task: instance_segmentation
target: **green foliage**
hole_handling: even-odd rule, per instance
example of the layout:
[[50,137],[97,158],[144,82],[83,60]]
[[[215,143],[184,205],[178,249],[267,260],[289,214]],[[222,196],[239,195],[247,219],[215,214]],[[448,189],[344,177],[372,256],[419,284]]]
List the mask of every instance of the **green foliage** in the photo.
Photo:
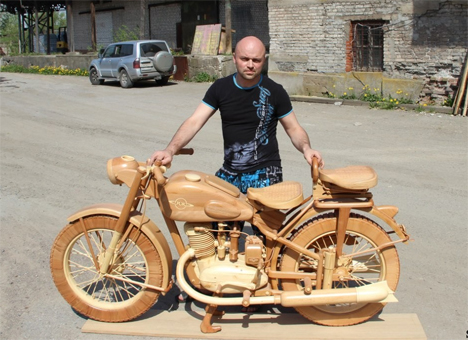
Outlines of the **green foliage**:
[[417,108],[413,109],[417,112],[433,112],[434,110],[432,108],[428,107],[429,106],[425,103],[423,104],[419,104]]
[[135,40],[139,40],[139,28],[138,26],[132,30],[125,25],[121,25],[114,34],[113,38],[113,42],[117,42]]
[[[363,91],[359,97],[356,96],[352,87],[349,87],[348,90],[337,98],[355,100],[358,99],[362,101],[369,102],[369,106],[372,108],[376,108],[389,110],[398,108],[402,104],[412,104],[413,102],[409,97],[408,93],[403,94],[402,90],[396,90],[396,96],[388,95],[388,97],[384,97],[382,93],[380,88],[375,88],[371,89],[367,84],[362,89]],[[336,98],[338,96],[331,92],[326,92],[325,95],[329,98]]]
[[190,78],[186,78],[185,80],[189,82],[195,82],[199,83],[208,82],[213,82],[218,79],[217,78],[216,76],[209,75],[209,74],[205,72],[203,72],[196,74],[194,77]]
[[4,13],[1,17],[0,26],[0,43],[7,47],[9,55],[14,55],[19,53],[18,38],[18,21],[16,16],[8,13]]
[[171,54],[175,56],[180,56],[184,55],[184,51],[180,48],[172,49],[171,47],[170,51],[171,49]]
[[30,68],[26,68],[20,65],[10,64],[11,65],[7,65],[1,66],[1,70],[2,72],[19,73],[33,73],[33,72]]
[[349,87],[346,92],[345,92],[338,98],[342,99],[355,100],[357,99],[357,97],[354,92],[354,89],[351,87]]
[[449,95],[448,95],[447,99],[442,103],[442,106],[452,107],[454,103],[454,98]]
[[66,12],[64,11],[56,11],[53,13],[54,27],[55,32],[57,35],[59,27],[67,27],[67,21]]
[[42,74],[51,75],[63,75],[84,76],[88,76],[89,74],[87,70],[83,69],[70,69],[59,67],[49,67],[51,66],[46,67],[32,66],[28,68],[18,65],[10,64],[12,65],[5,65],[1,67],[1,72],[24,73]]
[[[343,99],[354,100],[358,99],[358,98],[354,92],[354,89],[351,87],[349,87],[347,91],[343,92],[343,94],[339,95],[336,94],[332,92],[328,92],[328,90],[325,94],[325,96],[329,98],[336,98]],[[333,85],[333,88],[335,88],[335,85]]]
[[[8,55],[16,55],[20,53],[19,48],[19,41],[18,19],[17,15],[12,14],[8,13],[2,13],[2,16],[0,18],[0,43],[6,46],[8,50]],[[50,33],[58,34],[59,27],[67,27],[66,11],[55,11],[53,13],[54,31]],[[38,32],[41,34],[45,34],[47,32]],[[44,15],[44,13],[39,13],[40,16]],[[27,51],[22,51],[23,55]]]

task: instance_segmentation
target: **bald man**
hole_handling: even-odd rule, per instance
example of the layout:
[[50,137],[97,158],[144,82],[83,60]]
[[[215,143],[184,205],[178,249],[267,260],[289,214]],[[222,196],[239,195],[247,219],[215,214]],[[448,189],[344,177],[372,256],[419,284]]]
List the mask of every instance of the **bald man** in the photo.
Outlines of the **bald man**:
[[264,44],[256,37],[250,36],[244,38],[237,43],[233,57],[237,72],[232,75],[215,81],[206,93],[202,101],[191,116],[183,122],[165,149],[153,153],[148,161],[149,165],[159,160],[164,164],[170,163],[175,153],[188,144],[214,113],[219,110],[221,115],[224,144],[224,163],[215,175],[238,187],[244,194],[249,187],[265,187],[282,181],[282,170],[277,138],[277,123],[280,122],[293,144],[304,156],[308,163],[312,165],[312,158],[316,156],[323,167],[322,155],[317,151],[311,148],[308,135],[298,122],[294,113],[290,99],[284,88],[267,77],[263,76],[261,72],[266,59],[266,50]]
[[[323,166],[321,154],[311,148],[309,138],[306,132],[299,124],[294,113],[290,99],[284,88],[267,77],[263,76],[261,72],[266,59],[266,50],[264,45],[257,37],[249,36],[238,42],[233,55],[233,60],[237,70],[235,74],[215,81],[206,93],[202,101],[191,116],[183,122],[165,149],[154,152],[148,161],[148,165],[160,160],[164,164],[170,163],[175,153],[188,144],[214,113],[219,110],[221,115],[224,144],[224,162],[221,168],[217,171],[216,176],[238,187],[244,195],[249,187],[261,188],[283,181],[281,162],[276,134],[279,120],[294,145],[304,156],[308,163],[312,165],[312,157],[317,157],[321,166]],[[246,312],[255,312],[259,306],[250,306],[242,310]],[[176,298],[180,301],[185,301],[185,296],[181,294]],[[252,226],[255,233],[261,234],[256,227]]]

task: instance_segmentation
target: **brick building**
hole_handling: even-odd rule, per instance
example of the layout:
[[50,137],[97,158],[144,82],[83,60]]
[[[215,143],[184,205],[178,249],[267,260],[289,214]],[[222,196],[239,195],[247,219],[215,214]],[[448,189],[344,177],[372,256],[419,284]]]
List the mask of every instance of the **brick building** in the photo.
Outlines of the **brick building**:
[[[291,95],[323,95],[333,91],[338,93],[350,88],[358,89],[365,85],[381,89],[385,96],[399,90],[407,92],[412,99],[440,103],[449,96],[453,97],[468,49],[468,0],[231,0],[231,21],[234,31],[233,44],[246,35],[257,35],[265,44],[269,52],[268,72],[270,77],[281,82]],[[92,12],[95,13],[96,43],[98,47],[106,45],[114,40],[117,33],[124,31],[136,33],[142,38],[165,39],[172,48],[180,48],[189,53],[196,25],[220,23],[225,24],[225,0],[186,1],[168,0],[75,0],[39,1],[23,0],[21,6],[42,7],[56,2],[67,9],[69,47],[73,51],[89,51],[92,47]],[[10,8],[18,8],[20,1],[2,1]]]
[[[145,38],[166,40],[171,48],[182,48],[186,51],[190,50],[196,25],[225,23],[225,1],[168,1],[160,0],[156,1],[146,0],[144,12],[141,7],[141,1],[137,0],[131,1],[94,1],[97,45],[104,46],[113,41],[114,35],[120,30],[124,29],[130,32],[139,32],[141,24],[145,26]],[[255,34],[268,46],[269,42],[267,0],[234,0],[231,6],[232,28],[236,31],[233,36],[233,43],[245,36]],[[73,25],[74,49],[78,51],[90,49],[92,45],[91,36],[91,12],[90,7],[91,1],[72,1],[72,9],[69,9],[69,27]]]
[[[270,57],[269,72],[272,77],[281,80],[291,94],[318,95],[331,91],[333,85],[340,86],[342,92],[348,88],[362,88],[363,84],[380,87],[389,93],[400,87],[412,92],[414,99],[432,100],[438,102],[453,94],[468,47],[468,1],[403,0],[270,0],[268,4],[270,29]],[[395,85],[396,79],[402,80]]]

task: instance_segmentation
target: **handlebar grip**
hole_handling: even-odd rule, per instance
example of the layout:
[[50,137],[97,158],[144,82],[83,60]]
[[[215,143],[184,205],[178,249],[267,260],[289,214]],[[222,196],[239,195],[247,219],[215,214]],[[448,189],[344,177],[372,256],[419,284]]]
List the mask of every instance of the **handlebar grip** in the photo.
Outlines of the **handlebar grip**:
[[311,173],[313,182],[315,185],[318,181],[319,175],[319,170],[318,159],[315,157],[314,156],[312,160],[312,164]]
[[154,176],[155,176],[156,180],[159,185],[164,185],[166,181],[165,177],[164,177],[160,167],[161,166],[161,162],[159,161],[157,161],[153,164],[156,166],[154,166],[152,171]]
[[180,149],[177,153],[176,151],[175,155],[183,155],[181,154],[188,155],[193,155],[194,151],[194,149],[192,148],[184,148]]

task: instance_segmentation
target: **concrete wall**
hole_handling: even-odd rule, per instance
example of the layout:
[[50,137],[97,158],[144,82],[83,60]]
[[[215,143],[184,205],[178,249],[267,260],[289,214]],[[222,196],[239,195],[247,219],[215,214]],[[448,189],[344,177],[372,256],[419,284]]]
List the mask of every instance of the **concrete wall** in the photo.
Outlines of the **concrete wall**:
[[[191,78],[195,76],[200,73],[206,73],[217,78],[225,77],[232,74],[236,72],[235,64],[234,64],[232,56],[225,56],[220,55],[216,56],[186,56],[188,65],[188,76]],[[268,74],[268,55],[267,60],[262,71],[264,74]]]
[[46,55],[24,56],[3,56],[2,61],[2,65],[9,64],[13,64],[22,66],[27,68],[32,66],[47,67],[45,66],[58,67],[63,66],[64,68],[73,69],[85,69],[87,70],[90,64],[91,60],[97,58],[97,54],[93,53],[83,55],[75,55],[71,54],[63,55]]
[[235,67],[231,57],[225,56],[188,56],[188,64],[189,70],[188,74],[190,78],[200,73],[206,73],[212,76],[219,78],[226,76],[235,72]]
[[360,72],[338,73],[334,74],[330,73],[326,74],[312,73],[269,71],[268,76],[283,85],[290,95],[309,96],[315,96],[319,97],[328,96],[332,96],[339,97],[344,94],[350,95],[353,94],[357,97],[364,92],[364,87],[368,86],[370,93],[377,94],[383,94],[386,98],[389,94],[394,98],[405,98],[417,103],[424,86],[424,82],[420,79],[403,79],[389,78],[378,72]]
[[[464,1],[379,0],[294,0],[269,0],[270,39],[270,71],[325,74],[340,74],[346,72],[347,46],[350,36],[351,22],[367,20],[384,20],[388,22],[384,31],[384,69],[383,76],[387,78],[412,79],[422,80],[424,84],[422,95],[439,102],[453,94],[468,46],[468,23],[467,18],[468,2]],[[290,92],[297,91],[291,87]]]

